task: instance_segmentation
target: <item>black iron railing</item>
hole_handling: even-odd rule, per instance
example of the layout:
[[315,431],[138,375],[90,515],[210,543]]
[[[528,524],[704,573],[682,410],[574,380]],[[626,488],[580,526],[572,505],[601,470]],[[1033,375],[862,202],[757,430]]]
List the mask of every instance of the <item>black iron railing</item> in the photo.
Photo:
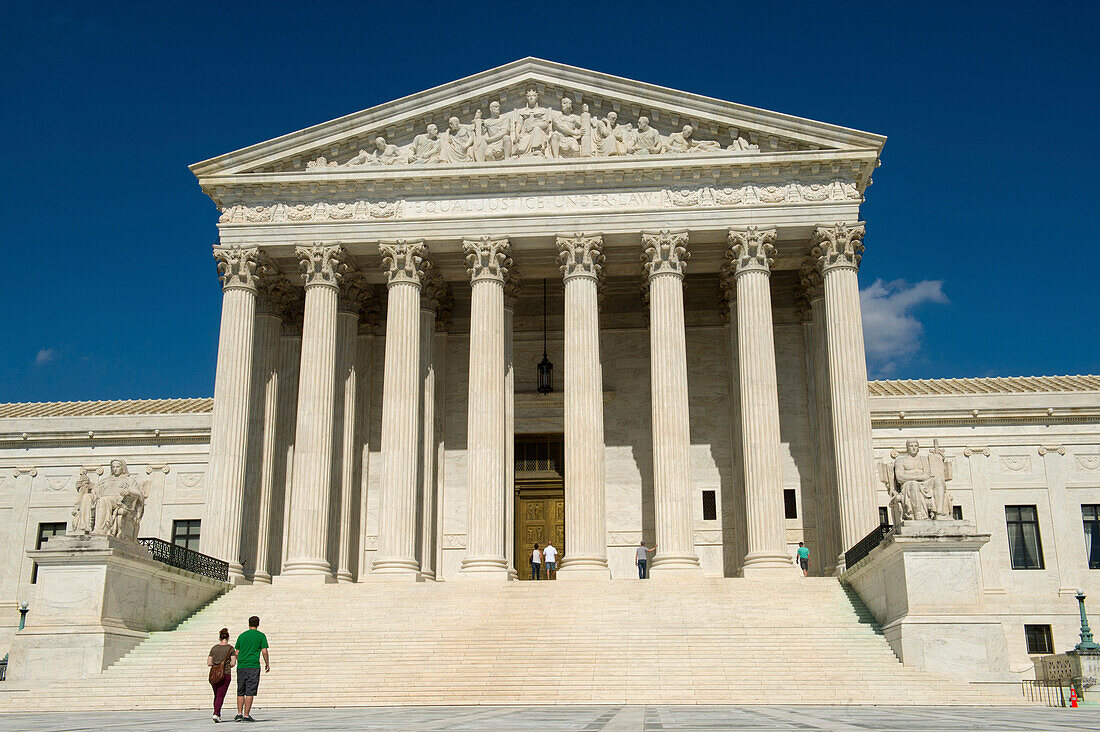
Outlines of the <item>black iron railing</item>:
[[8,657],[6,654],[0,661],[0,682],[6,681],[6,674],[8,663]]
[[1063,686],[1061,681],[1049,681],[1025,680],[1021,682],[1023,695],[1028,701],[1043,704],[1049,707],[1067,707],[1071,696],[1069,685]]
[[850,570],[870,553],[875,548],[879,545],[891,530],[893,526],[884,523],[880,525],[844,553],[845,565],[845,570]]
[[209,578],[226,582],[228,581],[228,563],[187,548],[173,544],[157,538],[139,538],[138,542],[152,553],[153,558],[170,566],[192,572]]

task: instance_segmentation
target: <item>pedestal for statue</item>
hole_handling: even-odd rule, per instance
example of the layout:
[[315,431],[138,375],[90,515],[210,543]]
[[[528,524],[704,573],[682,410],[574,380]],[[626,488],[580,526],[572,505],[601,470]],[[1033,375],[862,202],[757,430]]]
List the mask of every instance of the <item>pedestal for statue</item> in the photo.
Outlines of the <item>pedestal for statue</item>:
[[989,534],[979,534],[971,523],[953,520],[913,520],[903,522],[861,561],[841,575],[841,582],[855,590],[880,624],[888,643],[906,666],[951,675],[971,682],[995,684],[1018,683],[1018,676],[1009,671],[1007,646],[1002,623],[986,612],[979,549],[991,539]]
[[104,535],[54,536],[41,549],[27,552],[38,566],[36,593],[30,607],[26,627],[14,636],[9,658],[8,680],[15,682],[77,678],[100,673],[148,637],[149,631],[168,630],[228,588],[228,584],[155,561],[147,550],[137,543]]

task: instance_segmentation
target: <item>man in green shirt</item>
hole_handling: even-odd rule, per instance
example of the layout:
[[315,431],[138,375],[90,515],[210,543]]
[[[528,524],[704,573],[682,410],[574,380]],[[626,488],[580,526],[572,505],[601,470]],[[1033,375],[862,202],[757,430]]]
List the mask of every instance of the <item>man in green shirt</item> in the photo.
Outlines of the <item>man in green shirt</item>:
[[809,556],[809,549],[805,547],[803,542],[799,542],[797,554],[798,563],[803,572],[804,576],[808,576]]
[[234,647],[237,651],[237,703],[238,713],[234,721],[254,722],[250,712],[258,688],[260,673],[260,657],[263,657],[265,673],[270,671],[267,637],[257,629],[260,621],[259,616],[251,616],[248,621],[249,629],[238,636]]

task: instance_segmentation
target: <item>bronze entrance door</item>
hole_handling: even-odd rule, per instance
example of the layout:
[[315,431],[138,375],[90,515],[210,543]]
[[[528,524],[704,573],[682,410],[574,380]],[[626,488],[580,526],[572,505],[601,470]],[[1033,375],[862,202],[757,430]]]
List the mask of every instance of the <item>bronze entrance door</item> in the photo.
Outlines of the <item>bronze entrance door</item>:
[[532,580],[530,560],[535,543],[544,548],[548,541],[553,543],[560,557],[564,547],[565,527],[562,435],[523,435],[516,438],[515,464],[515,521],[514,532],[516,569],[520,580]]

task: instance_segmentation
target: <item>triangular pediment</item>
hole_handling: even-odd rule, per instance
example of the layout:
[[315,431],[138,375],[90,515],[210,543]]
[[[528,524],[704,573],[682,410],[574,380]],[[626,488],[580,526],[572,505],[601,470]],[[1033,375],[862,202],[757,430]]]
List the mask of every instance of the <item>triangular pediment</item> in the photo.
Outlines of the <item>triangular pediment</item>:
[[[762,156],[813,151],[865,151],[877,156],[886,139],[880,136],[538,59],[527,58],[193,165],[190,169],[201,179],[278,174],[358,174],[396,169],[450,171],[467,167],[481,171],[497,166],[525,166],[541,163],[612,164],[630,159],[748,161]],[[458,118],[457,131],[448,131],[448,119]],[[571,101],[573,110],[563,110],[563,96]],[[438,136],[428,134],[428,125],[436,125]],[[537,91],[537,101],[526,98],[531,89]],[[499,118],[493,114],[492,103],[499,104]],[[684,125],[693,127],[689,136],[684,134]]]

